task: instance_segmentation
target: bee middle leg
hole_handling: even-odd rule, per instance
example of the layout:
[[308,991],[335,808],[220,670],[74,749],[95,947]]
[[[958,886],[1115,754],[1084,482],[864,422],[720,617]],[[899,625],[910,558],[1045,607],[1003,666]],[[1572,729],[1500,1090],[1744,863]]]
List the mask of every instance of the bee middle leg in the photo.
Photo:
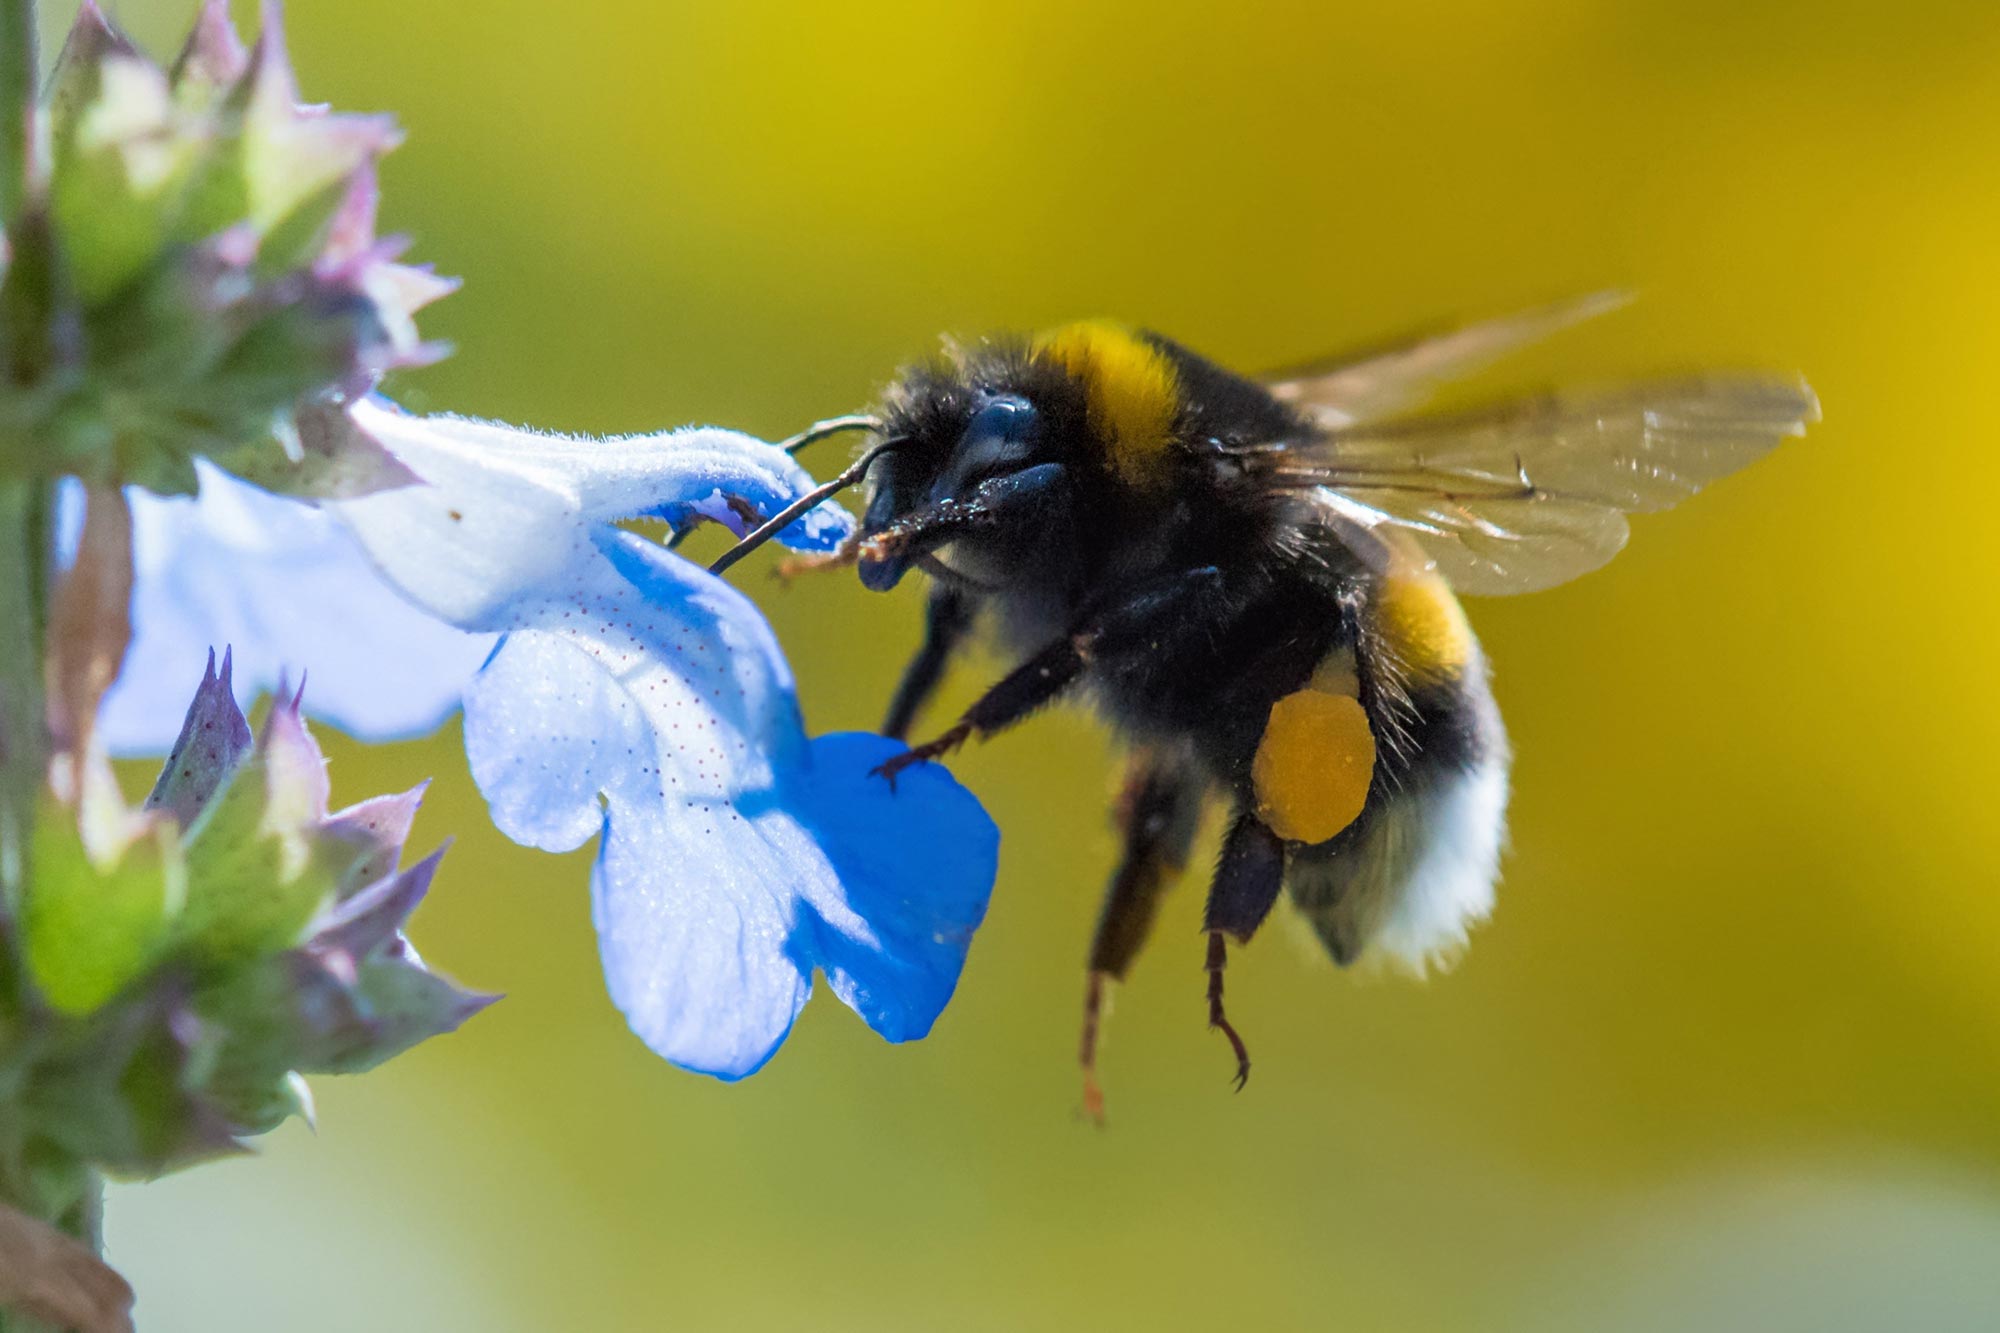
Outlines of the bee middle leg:
[[1227,939],[1245,945],[1271,911],[1282,888],[1285,870],[1285,843],[1250,810],[1240,812],[1225,841],[1210,892],[1203,928],[1208,932],[1207,957],[1209,1027],[1220,1030],[1229,1041],[1238,1063],[1235,1079],[1239,1091],[1246,1082],[1251,1067],[1246,1045],[1226,1016],[1223,1004],[1223,974],[1227,961]]
[[973,606],[966,594],[949,584],[934,584],[928,601],[925,636],[922,645],[906,667],[891,702],[881,730],[883,734],[899,741],[905,740],[915,716],[934,693],[953,652],[962,643],[973,622]]
[[1201,620],[1189,612],[1223,585],[1220,570],[1210,566],[1175,573],[1143,584],[1103,606],[1071,633],[1050,643],[997,682],[964,713],[958,723],[934,739],[892,758],[872,771],[893,783],[897,774],[907,767],[948,754],[973,736],[987,737],[1016,723],[1057,698],[1077,682],[1094,659],[1134,651],[1156,651]]
[[897,775],[905,768],[949,754],[973,736],[984,736],[1005,728],[1050,702],[1075,682],[1084,669],[1085,659],[1070,640],[1059,640],[1004,677],[977,700],[953,726],[932,740],[891,758],[870,771],[887,779],[893,790]]
[[1123,857],[1109,885],[1090,951],[1079,1056],[1084,1080],[1084,1109],[1094,1120],[1103,1120],[1103,1097],[1096,1076],[1096,1056],[1105,1000],[1110,984],[1122,980],[1145,942],[1156,917],[1161,895],[1184,866],[1199,824],[1203,793],[1201,781],[1187,777],[1188,766],[1167,755],[1141,754],[1133,760],[1115,813],[1124,841]]

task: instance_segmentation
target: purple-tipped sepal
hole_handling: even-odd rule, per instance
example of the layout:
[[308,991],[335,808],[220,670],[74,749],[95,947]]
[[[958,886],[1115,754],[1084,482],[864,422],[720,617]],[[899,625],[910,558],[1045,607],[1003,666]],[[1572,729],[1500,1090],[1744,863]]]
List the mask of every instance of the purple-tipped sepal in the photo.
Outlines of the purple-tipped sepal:
[[329,812],[326,762],[299,713],[302,690],[279,695],[254,735],[232,696],[227,652],[219,669],[211,652],[172,755],[143,807],[131,810],[105,781],[80,783],[74,802],[49,796],[38,814],[33,878],[12,931],[0,929],[0,994],[23,997],[5,1048],[19,1054],[17,1075],[0,1084],[0,1121],[22,1125],[78,1161],[125,1173],[153,1174],[244,1147],[243,1141],[311,1108],[303,1074],[361,1071],[464,1022],[494,998],[464,990],[426,966],[403,932],[435,875],[442,850],[403,868],[403,851],[421,800],[422,788]]

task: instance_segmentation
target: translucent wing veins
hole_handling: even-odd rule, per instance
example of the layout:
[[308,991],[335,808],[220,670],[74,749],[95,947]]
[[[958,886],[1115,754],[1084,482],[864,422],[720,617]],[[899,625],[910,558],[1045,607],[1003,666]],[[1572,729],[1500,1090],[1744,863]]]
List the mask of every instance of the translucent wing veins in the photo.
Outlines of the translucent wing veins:
[[1719,477],[1748,465],[1818,418],[1817,400],[1802,380],[1754,376],[1705,376],[1574,395],[1547,395],[1473,412],[1348,425],[1293,442],[1239,451],[1239,464],[1273,488],[1297,493],[1309,502],[1312,519],[1359,556],[1377,564],[1396,548],[1379,529],[1412,536],[1430,562],[1461,592],[1490,595],[1547,588],[1601,566],[1623,546],[1628,534],[1625,514],[1667,509]]
[[1415,408],[1442,382],[1465,378],[1513,351],[1573,325],[1621,307],[1631,299],[1627,292],[1606,291],[1421,337],[1406,339],[1373,351],[1279,373],[1267,379],[1266,387],[1274,396],[1325,429],[1333,429]]

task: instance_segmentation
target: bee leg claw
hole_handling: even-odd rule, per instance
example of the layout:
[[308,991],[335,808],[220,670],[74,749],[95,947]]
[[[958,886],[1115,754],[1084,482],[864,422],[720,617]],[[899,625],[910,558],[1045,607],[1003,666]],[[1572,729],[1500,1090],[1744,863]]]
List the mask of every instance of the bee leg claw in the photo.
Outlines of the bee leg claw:
[[1079,1060],[1083,1077],[1082,1111],[1100,1128],[1105,1124],[1105,1104],[1102,1089],[1096,1074],[1096,1052],[1109,973],[1093,970],[1088,974],[1083,1022],[1079,1050]]
[[1237,1069],[1233,1079],[1236,1091],[1240,1092],[1246,1085],[1251,1066],[1245,1043],[1226,1017],[1223,1005],[1223,970],[1226,964],[1226,946],[1223,934],[1217,931],[1210,933],[1207,959],[1209,1026],[1222,1032],[1230,1043],[1237,1061]]
[[1104,1099],[1101,1087],[1093,1074],[1085,1073],[1081,1113],[1098,1128],[1102,1129],[1106,1124]]
[[959,747],[972,734],[971,724],[961,722],[930,742],[912,748],[890,759],[870,770],[870,776],[882,776],[888,783],[892,792],[896,789],[897,776],[904,770],[919,763],[938,759]]

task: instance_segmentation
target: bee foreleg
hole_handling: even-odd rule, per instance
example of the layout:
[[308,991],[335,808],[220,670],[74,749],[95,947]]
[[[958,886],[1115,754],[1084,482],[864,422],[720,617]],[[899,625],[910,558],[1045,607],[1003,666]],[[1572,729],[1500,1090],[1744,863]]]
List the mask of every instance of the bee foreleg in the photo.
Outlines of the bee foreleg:
[[773,566],[772,576],[782,584],[788,584],[799,577],[851,567],[860,559],[860,539],[850,534],[834,551],[784,557]]
[[1138,650],[1174,633],[1184,624],[1190,602],[1220,586],[1221,573],[1211,566],[1145,583],[1091,617],[1078,630],[1047,645],[989,689],[946,733],[885,762],[873,771],[894,783],[895,775],[913,764],[945,755],[972,737],[987,737],[1027,717],[1074,685],[1096,653]]
[[1223,1005],[1223,974],[1227,960],[1226,936],[1246,944],[1273,907],[1282,888],[1285,864],[1285,843],[1252,813],[1240,813],[1225,842],[1208,900],[1204,926],[1209,933],[1207,955],[1209,1025],[1225,1034],[1238,1060],[1236,1082],[1239,1090],[1247,1080],[1250,1064],[1245,1044],[1226,1017]]
[[1084,1110],[1094,1119],[1102,1120],[1103,1100],[1095,1075],[1097,1045],[1104,1003],[1110,982],[1121,980],[1146,940],[1156,916],[1161,894],[1184,865],[1197,829],[1202,805],[1202,786],[1186,777],[1187,766],[1163,755],[1142,755],[1134,760],[1117,808],[1117,821],[1124,838],[1124,856],[1109,885],[1090,952],[1079,1058],[1084,1076]]
[[952,654],[972,624],[972,603],[964,594],[947,584],[936,584],[928,600],[925,639],[905,670],[888,709],[881,733],[897,740],[905,740],[914,717],[934,693]]

